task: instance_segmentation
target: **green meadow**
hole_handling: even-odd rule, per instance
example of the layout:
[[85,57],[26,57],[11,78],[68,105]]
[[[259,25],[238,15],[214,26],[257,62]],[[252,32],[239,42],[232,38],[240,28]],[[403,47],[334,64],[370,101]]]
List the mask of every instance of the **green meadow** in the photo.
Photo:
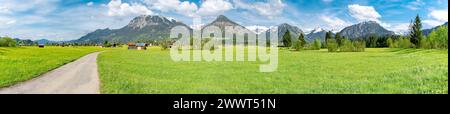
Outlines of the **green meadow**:
[[8,86],[24,81],[31,79],[49,71],[65,64],[73,61],[89,53],[97,51],[104,50],[97,47],[66,47],[48,46],[44,47],[46,48],[30,47],[0,47],[0,87],[4,87]]
[[152,47],[145,51],[120,49],[109,50],[100,54],[98,60],[101,85],[101,93],[136,93],[175,94],[261,94],[265,93],[272,94],[286,94],[291,93],[296,94],[307,93],[316,94],[323,93],[327,94],[338,93],[346,93],[355,94],[359,93],[392,94],[398,93],[413,94],[415,93],[424,94],[436,93],[441,94],[448,94],[448,50],[395,49],[383,48],[369,48],[364,52],[345,52],[329,53],[326,49],[318,51],[314,50],[308,50],[297,52],[284,49],[279,49],[279,62],[277,71],[269,73],[265,73],[259,72],[259,65],[262,63],[253,62],[173,62],[170,57],[170,51],[163,51],[158,47]]

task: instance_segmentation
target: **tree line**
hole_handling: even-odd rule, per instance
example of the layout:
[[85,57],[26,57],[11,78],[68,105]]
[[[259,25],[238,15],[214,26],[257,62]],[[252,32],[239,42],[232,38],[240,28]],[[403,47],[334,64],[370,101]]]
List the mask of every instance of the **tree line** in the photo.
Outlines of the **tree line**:
[[291,41],[291,36],[289,30],[287,30],[283,36],[282,41],[284,47],[290,48],[296,51],[305,50],[319,50],[322,48],[327,48],[329,52],[339,52],[337,51],[344,52],[360,52],[365,50],[366,44],[364,40],[350,40],[347,38],[342,36],[338,33],[333,38],[331,31],[327,32],[325,36],[325,40],[323,43],[319,38],[315,38],[312,42],[306,42],[304,33],[300,33],[299,37],[293,41]]
[[13,39],[9,37],[0,37],[0,47],[16,47],[16,43],[17,44],[16,40]]
[[309,43],[305,41],[305,36],[302,32],[293,42],[289,30],[286,31],[282,38],[283,47],[287,47],[296,51],[305,50],[318,50],[322,48],[326,48],[330,52],[360,52],[365,51],[365,47],[374,48],[383,48],[387,47],[392,48],[410,48],[433,49],[448,49],[448,26],[442,26],[433,31],[427,36],[423,35],[422,30],[422,25],[420,17],[419,18],[418,14],[412,22],[411,20],[410,31],[408,35],[390,35],[378,36],[374,34],[365,36],[361,38],[349,39],[344,36],[341,36],[339,32],[333,37],[331,31],[326,32],[325,41],[321,42],[318,38],[313,39],[315,40]]

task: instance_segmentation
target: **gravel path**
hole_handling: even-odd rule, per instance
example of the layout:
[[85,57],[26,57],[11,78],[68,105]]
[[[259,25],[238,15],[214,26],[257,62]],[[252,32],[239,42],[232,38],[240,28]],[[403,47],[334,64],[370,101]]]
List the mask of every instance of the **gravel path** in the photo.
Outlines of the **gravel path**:
[[98,75],[97,66],[97,57],[100,52],[96,52],[87,55],[73,62],[60,67],[54,70],[44,74],[38,77],[10,87],[0,89],[0,94],[99,94],[99,84],[100,84]]

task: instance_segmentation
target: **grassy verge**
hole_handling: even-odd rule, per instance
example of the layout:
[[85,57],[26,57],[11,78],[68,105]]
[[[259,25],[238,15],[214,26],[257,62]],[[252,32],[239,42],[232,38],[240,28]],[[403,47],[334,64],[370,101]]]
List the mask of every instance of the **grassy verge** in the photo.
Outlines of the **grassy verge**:
[[64,64],[68,63],[77,59],[85,55],[103,49],[96,47],[54,47],[48,46],[44,48],[30,47],[18,47],[10,48],[0,47],[0,87],[8,86],[33,78],[58,67]]
[[224,93],[235,93],[239,94],[248,93],[278,93],[282,94],[291,93],[448,93],[448,50],[442,50],[388,49],[367,49],[366,52],[355,52],[329,53],[324,50],[316,51],[310,50],[299,52],[294,52],[287,50],[280,50],[279,55],[279,66],[277,72],[267,73],[260,73],[258,69],[260,64],[256,62],[173,62],[170,57],[169,51],[162,51],[158,48],[151,48],[147,51],[129,50],[113,50],[100,54],[98,62],[100,77],[102,83],[101,88],[101,93],[211,93],[215,94]]

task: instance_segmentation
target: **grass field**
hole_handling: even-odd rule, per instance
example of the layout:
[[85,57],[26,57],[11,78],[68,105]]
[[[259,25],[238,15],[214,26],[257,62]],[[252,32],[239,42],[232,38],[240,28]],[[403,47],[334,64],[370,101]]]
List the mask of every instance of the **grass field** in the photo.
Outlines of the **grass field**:
[[153,47],[146,51],[130,50],[121,49],[111,50],[100,54],[98,59],[102,93],[197,93],[204,94],[209,93],[216,94],[227,93],[248,94],[253,93],[257,94],[262,93],[277,93],[281,94],[290,93],[448,93],[448,50],[442,50],[390,49],[383,48],[373,49],[366,49],[366,52],[327,53],[326,50],[294,52],[287,50],[280,50],[279,55],[279,66],[277,72],[267,73],[263,73],[259,72],[259,62],[173,62],[170,57],[169,51],[161,51],[159,48]]
[[18,47],[10,48],[0,47],[0,87],[10,86],[10,85],[33,78],[48,71],[70,62],[87,54],[96,51],[102,50],[101,48],[93,47],[54,47],[48,46],[44,48],[32,47]]

